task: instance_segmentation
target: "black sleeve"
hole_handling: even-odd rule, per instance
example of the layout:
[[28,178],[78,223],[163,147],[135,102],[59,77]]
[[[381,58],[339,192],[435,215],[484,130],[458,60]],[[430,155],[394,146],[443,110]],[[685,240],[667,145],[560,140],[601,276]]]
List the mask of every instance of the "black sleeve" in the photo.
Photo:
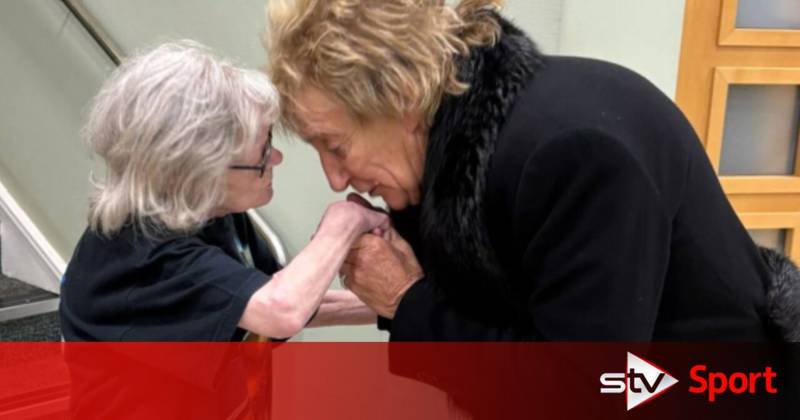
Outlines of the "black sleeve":
[[382,331],[391,331],[392,321],[392,320],[379,315],[377,318],[377,328]]
[[413,286],[404,297],[392,322],[392,340],[483,340],[516,339],[571,340],[651,340],[669,256],[670,224],[654,184],[631,153],[616,140],[596,131],[578,131],[552,140],[542,146],[527,159],[518,187],[511,218],[520,259],[519,264],[522,280],[529,285],[530,295],[521,298],[526,302],[533,330],[524,333],[511,327],[481,325],[459,314],[436,287],[435,279],[430,277]]
[[513,327],[494,324],[492,325],[471,318],[461,313],[448,303],[447,299],[431,278],[423,278],[409,288],[401,301],[393,319],[383,325],[390,329],[390,341],[493,341],[532,340],[536,338],[529,332],[521,331]]
[[251,296],[270,279],[266,274],[256,269],[249,268],[228,255],[218,247],[186,241],[161,251],[154,259],[152,266],[161,270],[161,278],[156,282],[143,282],[131,292],[128,298],[133,316],[131,326],[121,339],[133,341],[230,341],[236,333],[240,319]]

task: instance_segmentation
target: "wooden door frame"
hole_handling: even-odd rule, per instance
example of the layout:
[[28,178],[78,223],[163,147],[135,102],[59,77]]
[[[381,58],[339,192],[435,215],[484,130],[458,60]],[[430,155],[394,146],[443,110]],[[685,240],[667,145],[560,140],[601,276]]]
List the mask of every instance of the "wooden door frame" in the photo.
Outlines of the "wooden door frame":
[[[729,86],[737,83],[760,84],[800,84],[800,30],[735,29],[738,0],[686,0],[683,35],[676,96],[676,101],[695,129],[714,167],[718,171],[722,148],[722,138]],[[800,234],[793,234],[800,226],[800,161],[796,158],[795,173],[785,176],[724,176],[720,178],[723,188],[745,227],[752,229],[787,229],[786,252],[796,261],[800,261]]]

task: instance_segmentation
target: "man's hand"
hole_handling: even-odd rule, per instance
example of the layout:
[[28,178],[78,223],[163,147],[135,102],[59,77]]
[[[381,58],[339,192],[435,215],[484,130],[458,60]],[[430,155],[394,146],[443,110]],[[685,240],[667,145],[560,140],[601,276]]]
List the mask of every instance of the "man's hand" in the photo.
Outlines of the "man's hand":
[[389,229],[380,236],[373,234],[365,234],[357,241],[351,249],[340,272],[345,286],[353,292],[368,306],[380,315],[387,318],[392,319],[403,296],[410,286],[423,277],[423,272],[409,244],[393,229]]

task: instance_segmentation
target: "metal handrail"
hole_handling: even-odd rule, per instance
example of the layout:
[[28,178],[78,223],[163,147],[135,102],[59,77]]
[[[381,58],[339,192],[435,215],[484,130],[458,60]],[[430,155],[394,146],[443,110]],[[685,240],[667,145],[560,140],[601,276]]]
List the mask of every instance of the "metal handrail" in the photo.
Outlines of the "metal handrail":
[[271,227],[254,209],[246,211],[257,231],[266,241],[276,260],[281,266],[285,266],[288,261],[288,257],[282,241],[275,231]]
[[97,20],[88,10],[81,0],[61,0],[64,5],[68,8],[71,13],[94,40],[103,50],[115,65],[119,66],[124,55],[123,51],[117,45],[103,28]]
[[[124,56],[124,52],[113,40],[103,27],[92,14],[88,10],[81,0],[61,0],[71,13],[78,21],[81,25],[115,65],[119,66]],[[274,230],[255,210],[246,211],[256,230],[266,241],[276,260],[281,266],[285,266],[288,260],[287,253],[283,242]]]

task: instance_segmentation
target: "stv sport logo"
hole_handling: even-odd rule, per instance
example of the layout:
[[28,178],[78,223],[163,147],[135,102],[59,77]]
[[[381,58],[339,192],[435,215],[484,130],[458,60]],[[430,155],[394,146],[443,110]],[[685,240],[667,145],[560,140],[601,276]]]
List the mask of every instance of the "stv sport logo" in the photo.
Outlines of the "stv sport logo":
[[613,394],[626,392],[628,411],[660,395],[679,381],[665,371],[652,363],[628,352],[626,373],[603,373],[600,377],[601,386],[600,392],[604,394]]

